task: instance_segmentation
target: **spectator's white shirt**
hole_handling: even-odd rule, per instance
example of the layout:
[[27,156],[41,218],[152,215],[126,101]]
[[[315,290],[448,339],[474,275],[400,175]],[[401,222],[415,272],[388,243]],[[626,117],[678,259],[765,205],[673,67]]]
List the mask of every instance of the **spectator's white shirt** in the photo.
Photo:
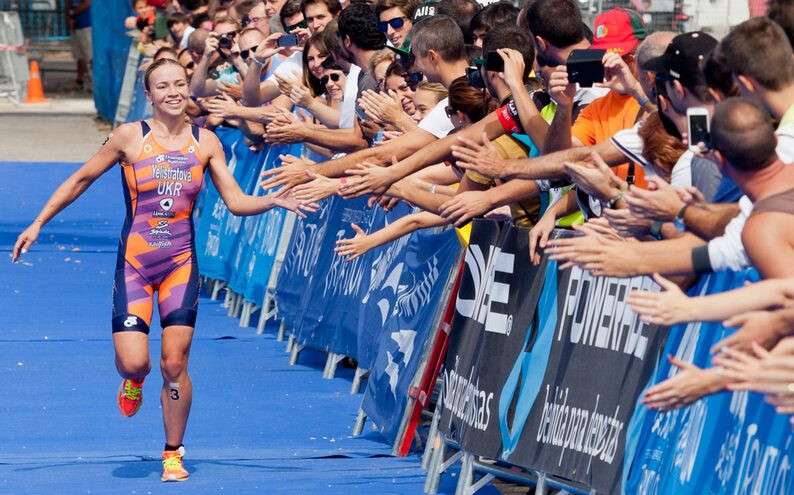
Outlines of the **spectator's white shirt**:
[[691,150],[687,150],[681,155],[676,163],[673,167],[671,173],[671,184],[673,187],[680,188],[690,187],[692,183],[691,163],[695,153]]
[[195,28],[189,25],[188,25],[184,32],[179,44],[180,51],[182,49],[186,49],[188,46],[188,40],[191,33],[195,31]]
[[794,124],[790,125],[784,126],[778,128],[775,133],[778,139],[776,150],[779,157],[784,163],[790,164],[794,163]]
[[276,75],[285,79],[301,79],[303,71],[302,62],[302,52],[296,51],[281,62],[276,68],[271,75],[266,78],[266,80],[277,84]]
[[642,155],[644,148],[643,141],[638,133],[644,121],[640,121],[630,128],[618,131],[611,139],[612,144],[631,161],[639,164],[644,168],[646,178],[656,175],[654,169]]
[[448,98],[444,98],[419,122],[418,127],[439,139],[446,137],[454,128],[454,126],[446,113],[446,108],[448,104]]
[[352,64],[348,74],[346,80],[343,98],[341,106],[339,128],[342,129],[350,129],[354,127],[356,115],[355,116],[356,97],[358,93],[358,81],[361,70],[359,66]]
[[747,196],[742,196],[739,201],[740,213],[728,223],[722,236],[712,239],[708,244],[709,261],[713,270],[718,271],[730,270],[737,271],[744,269],[752,265],[745,251],[741,238],[742,230],[747,219],[753,211],[753,204]]

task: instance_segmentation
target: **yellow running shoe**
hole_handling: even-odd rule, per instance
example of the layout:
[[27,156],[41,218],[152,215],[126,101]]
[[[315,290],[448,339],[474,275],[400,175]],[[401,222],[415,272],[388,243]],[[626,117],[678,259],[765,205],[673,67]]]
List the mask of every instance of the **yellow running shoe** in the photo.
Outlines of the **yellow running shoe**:
[[182,448],[176,451],[164,451],[162,455],[163,473],[161,479],[164,482],[175,481],[179,482],[188,480],[189,474],[188,472],[184,467],[183,463],[184,449]]
[[142,394],[143,380],[139,381],[128,379],[124,379],[120,385],[117,400],[119,409],[122,415],[126,417],[130,417],[136,414],[139,410],[142,404]]

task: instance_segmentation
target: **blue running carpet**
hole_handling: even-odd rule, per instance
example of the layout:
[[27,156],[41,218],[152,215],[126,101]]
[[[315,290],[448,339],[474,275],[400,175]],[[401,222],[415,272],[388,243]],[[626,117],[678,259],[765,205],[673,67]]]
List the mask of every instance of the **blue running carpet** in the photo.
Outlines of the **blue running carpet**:
[[[99,179],[85,194],[44,229],[40,241],[20,263],[13,264],[6,258],[17,235],[35,216],[51,192],[78,166],[74,164],[0,163],[0,320],[0,494],[236,494],[304,493],[420,494],[424,480],[417,455],[396,459],[378,434],[370,431],[358,439],[350,436],[361,397],[349,395],[352,370],[340,370],[336,380],[322,380],[323,356],[307,353],[298,365],[290,368],[283,344],[275,341],[272,327],[260,338],[252,328],[241,328],[217,302],[202,298],[190,365],[194,388],[193,406],[185,440],[190,481],[179,484],[160,483],[160,455],[164,441],[159,401],[159,324],[150,333],[153,370],[145,384],[143,409],[133,418],[121,418],[114,400],[120,380],[114,368],[110,326],[112,278],[117,243],[124,213],[119,170],[112,170]],[[455,478],[446,475],[440,493],[453,493]]]

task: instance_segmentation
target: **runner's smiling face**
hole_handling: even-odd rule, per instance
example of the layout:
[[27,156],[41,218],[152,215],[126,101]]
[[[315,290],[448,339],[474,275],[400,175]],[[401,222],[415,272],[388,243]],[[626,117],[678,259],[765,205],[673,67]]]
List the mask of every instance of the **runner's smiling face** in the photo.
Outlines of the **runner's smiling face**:
[[151,73],[149,81],[149,88],[147,94],[155,110],[167,115],[177,116],[185,113],[190,95],[188,82],[184,68],[177,64],[170,64],[170,63],[157,68]]

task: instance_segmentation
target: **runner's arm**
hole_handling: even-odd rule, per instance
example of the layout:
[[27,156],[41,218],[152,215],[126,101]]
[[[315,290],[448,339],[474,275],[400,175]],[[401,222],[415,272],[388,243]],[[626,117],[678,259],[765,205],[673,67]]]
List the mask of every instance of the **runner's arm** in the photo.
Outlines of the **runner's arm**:
[[38,237],[40,229],[61,211],[74,201],[99,177],[110,169],[117,162],[125,158],[124,145],[134,139],[139,128],[134,124],[124,124],[116,129],[109,137],[97,153],[67,179],[55,190],[32,223],[18,238],[12,250],[12,261],[16,261],[20,255],[26,252]]

